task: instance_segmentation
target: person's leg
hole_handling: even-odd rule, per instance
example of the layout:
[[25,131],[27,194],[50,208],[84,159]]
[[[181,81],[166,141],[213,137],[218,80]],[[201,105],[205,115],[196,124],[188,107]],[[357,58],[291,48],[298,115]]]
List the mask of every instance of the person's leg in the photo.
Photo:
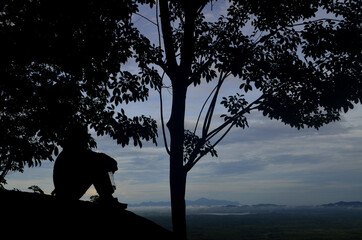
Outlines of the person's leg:
[[89,158],[86,151],[81,150],[77,151],[70,150],[64,150],[60,153],[55,162],[53,173],[53,178],[55,190],[55,196],[59,198],[71,200],[77,200],[81,198],[92,184],[92,173],[91,169],[87,163]]
[[99,202],[106,205],[122,209],[126,209],[127,208],[127,204],[122,203],[118,202],[118,199],[113,197],[112,194],[114,193],[114,189],[111,180],[110,180],[108,172],[102,171],[98,171],[94,176],[93,180],[93,184],[99,195]]
[[113,192],[114,194],[114,189],[108,174],[109,173],[104,171],[100,171],[96,173],[95,173],[93,177],[93,184],[98,193],[100,197],[107,198],[112,197]]
[[86,192],[92,184],[91,178],[78,178],[70,176],[68,176],[68,178],[62,181],[55,185],[55,195],[57,198],[73,200],[79,200]]

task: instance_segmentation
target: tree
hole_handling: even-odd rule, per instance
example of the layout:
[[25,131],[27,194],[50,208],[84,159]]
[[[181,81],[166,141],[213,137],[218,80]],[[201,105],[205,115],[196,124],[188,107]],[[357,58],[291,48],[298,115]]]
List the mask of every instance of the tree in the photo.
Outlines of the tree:
[[[52,153],[58,154],[58,146],[62,141],[68,128],[78,124],[95,129],[98,135],[108,134],[124,146],[132,139],[135,145],[141,145],[141,140],[155,140],[157,135],[155,121],[145,116],[129,118],[123,110],[116,111],[116,105],[133,101],[145,101],[149,95],[147,85],[151,82],[125,71],[121,71],[120,66],[130,57],[137,54],[137,41],[139,33],[132,27],[131,16],[138,8],[132,1],[112,0],[107,1],[97,0],[64,1],[28,0],[3,0],[0,5],[0,173],[0,183],[5,183],[5,177],[8,171],[23,171],[24,165],[36,166],[46,159],[52,160]],[[97,144],[90,137],[89,145],[93,147]]]
[[[306,127],[318,128],[327,123],[339,120],[341,111],[347,112],[355,104],[362,102],[361,53],[361,6],[358,0],[337,1],[333,0],[278,1],[256,0],[230,0],[226,15],[222,15],[214,21],[207,21],[205,15],[205,6],[212,7],[216,0],[175,1],[161,0],[155,1],[139,0],[140,3],[156,4],[156,25],[159,32],[159,41],[158,48],[150,44],[149,49],[153,51],[157,50],[163,54],[163,58],[151,59],[145,63],[159,66],[172,82],[172,109],[167,125],[170,136],[170,148],[168,148],[164,126],[163,129],[166,149],[170,156],[170,183],[173,227],[175,232],[182,239],[186,239],[185,202],[186,180],[187,174],[203,156],[209,153],[216,155],[215,147],[233,127],[243,128],[248,127],[247,118],[252,111],[261,111],[265,117],[279,120],[290,126],[300,129]],[[185,106],[188,88],[192,85],[198,86],[203,82],[217,81],[216,85],[202,107],[199,118],[193,131],[185,129]],[[239,90],[235,95],[223,97],[221,103],[227,112],[222,116],[224,122],[219,126],[212,126],[213,115],[223,83],[232,78],[239,79]],[[247,95],[252,92],[260,95],[252,101]],[[326,13],[320,17],[316,16],[317,11]],[[201,134],[196,136],[198,127]],[[253,30],[246,31],[246,27]]]

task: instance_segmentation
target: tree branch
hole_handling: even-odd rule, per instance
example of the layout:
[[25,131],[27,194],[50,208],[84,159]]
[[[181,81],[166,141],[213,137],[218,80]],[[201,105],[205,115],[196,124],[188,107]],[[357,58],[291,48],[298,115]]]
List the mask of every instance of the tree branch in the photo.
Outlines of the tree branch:
[[327,21],[342,22],[343,20],[334,19],[328,18],[323,18],[319,19],[310,21],[307,21],[300,23],[289,25],[272,30],[269,34],[262,37],[257,40],[254,44],[255,45],[256,45],[261,42],[263,42],[274,35],[275,34],[279,31],[286,27],[291,28],[304,25],[311,23],[325,21]]
[[217,88],[217,87],[216,85],[209,95],[205,101],[202,107],[198,116],[194,130],[194,134],[196,134],[196,132],[198,125],[200,119],[203,111],[206,105],[206,104],[214,92]]
[[205,138],[210,127],[214,111],[216,105],[216,101],[221,87],[228,75],[229,74],[224,74],[221,71],[218,83],[216,87],[216,90],[214,94],[213,98],[211,102],[207,113],[205,117],[202,133],[202,137]]
[[149,18],[143,15],[138,13],[133,13],[136,15],[141,17],[142,18],[143,18],[153,24],[157,26],[157,23],[156,23]]
[[252,110],[257,109],[258,106],[254,106],[253,108],[253,105],[260,103],[260,100],[265,96],[263,95],[258,98],[258,99],[251,103],[245,108],[240,111],[232,117],[226,121],[218,127],[210,132],[206,134],[207,135],[203,138],[207,141],[209,141],[216,135],[226,127],[230,124],[232,124],[237,118],[246,113],[251,111]]
[[156,22],[158,34],[159,47],[162,49],[162,45],[161,47],[162,44],[161,35],[160,27],[159,18],[159,0],[156,0]]
[[159,3],[160,7],[161,27],[163,34],[164,43],[166,56],[166,63],[167,67],[168,68],[164,69],[171,79],[172,81],[172,75],[176,74],[176,70],[178,66],[177,64],[174,46],[174,43],[172,35],[172,30],[170,20],[170,14],[167,0],[160,0]]
[[319,19],[310,21],[307,21],[300,23],[289,25],[286,27],[294,27],[303,25],[316,22],[327,21],[342,22],[343,20],[328,18],[323,18]]
[[222,141],[225,136],[227,135],[234,125],[235,124],[231,124],[227,130],[225,132],[212,146],[208,151],[203,153],[198,157],[196,158],[197,155],[199,151],[200,148],[201,150],[202,145],[206,143],[206,141],[203,141],[202,144],[197,151],[196,150],[194,155],[195,155],[194,159],[190,158],[190,160],[185,166],[187,172],[191,170],[196,164],[199,160],[211,151],[218,143]]
[[[162,86],[161,86],[158,92],[159,92],[160,102],[160,109],[161,125],[162,131],[164,143],[166,151],[170,156],[170,150],[168,146],[166,135],[164,120],[163,112],[163,108],[162,91]],[[163,79],[165,72],[162,75],[161,79]]]
[[196,12],[192,6],[188,6],[188,4],[185,4],[185,8],[184,9],[185,13],[184,34],[183,38],[183,42],[181,46],[181,57],[180,64],[181,70],[186,76],[190,76],[191,74],[191,69],[192,61],[194,56],[195,38],[194,34],[195,30],[195,26]]

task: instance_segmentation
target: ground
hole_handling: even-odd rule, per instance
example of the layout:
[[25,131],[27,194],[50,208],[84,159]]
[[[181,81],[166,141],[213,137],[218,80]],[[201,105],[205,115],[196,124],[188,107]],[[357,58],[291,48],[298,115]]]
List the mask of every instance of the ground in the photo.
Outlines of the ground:
[[173,239],[172,233],[151,221],[137,215],[129,211],[124,211],[102,206],[89,202],[83,201],[67,202],[59,201],[55,197],[43,194],[12,191],[0,190],[0,218],[1,234],[17,239],[33,237],[44,239],[60,239],[64,238],[69,239],[145,239],[163,239],[168,240]]

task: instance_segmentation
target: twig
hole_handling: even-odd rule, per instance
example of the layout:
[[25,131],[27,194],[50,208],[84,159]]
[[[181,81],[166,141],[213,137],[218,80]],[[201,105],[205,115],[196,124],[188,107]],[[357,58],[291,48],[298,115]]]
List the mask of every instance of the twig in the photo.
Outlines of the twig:
[[145,19],[151,23],[157,26],[158,26],[157,23],[156,23],[149,18],[143,15],[138,13],[133,13],[136,15],[141,17]]

